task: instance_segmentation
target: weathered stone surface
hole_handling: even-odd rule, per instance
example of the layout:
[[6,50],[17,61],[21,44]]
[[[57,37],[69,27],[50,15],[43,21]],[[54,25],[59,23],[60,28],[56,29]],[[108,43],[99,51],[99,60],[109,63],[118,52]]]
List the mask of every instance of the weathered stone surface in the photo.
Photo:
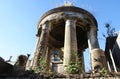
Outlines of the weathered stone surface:
[[[19,55],[16,62],[14,66],[13,73],[14,75],[23,75],[25,71],[26,65],[28,58],[27,56],[23,55]],[[18,74],[16,74],[16,73],[17,73]]]
[[[68,19],[66,20],[65,31],[65,36],[64,49],[64,58],[63,62],[64,66],[67,65],[71,64],[69,63],[72,62],[76,62],[76,59],[77,55],[76,57],[77,51],[77,44],[76,33],[76,29],[75,20],[73,19]],[[76,54],[75,55],[75,53],[76,53]]]
[[[50,58],[49,55],[51,53],[46,50],[48,49],[60,49],[64,47],[63,60],[63,66],[65,67],[64,70],[66,70],[66,68],[70,63],[71,62],[76,62],[77,56],[79,52],[78,51],[78,50],[82,51],[87,48],[89,47],[92,56],[90,57],[93,59],[99,59],[100,53],[100,51],[97,37],[97,22],[93,15],[85,10],[74,6],[63,6],[61,7],[55,8],[45,13],[41,18],[38,24],[38,34],[37,32],[38,40],[38,44],[37,44],[35,53],[33,61],[33,66],[39,66],[37,65],[39,62],[40,56],[44,57],[47,63],[45,64],[48,64],[47,67],[50,68],[50,67],[49,61],[50,63]],[[99,62],[100,63],[92,61],[92,67],[94,70],[96,66],[101,65],[103,65]],[[83,60],[81,59],[80,61],[82,62]],[[47,26],[47,29],[43,29],[46,28]],[[99,49],[99,50],[95,50],[98,49]],[[84,68],[83,66],[82,68]]]
[[95,73],[96,72],[102,67],[103,67],[102,63],[103,61],[102,60],[101,53],[104,52],[100,49],[96,48],[96,49],[91,50],[90,54],[91,56],[91,61],[92,69]]
[[39,64],[40,62],[40,57],[43,56],[43,59],[45,57],[48,44],[49,30],[49,23],[47,22],[42,25],[42,30],[41,34],[39,38],[41,40],[38,41],[38,45],[36,51],[33,61],[33,66],[32,67],[33,69],[41,64]]
[[97,28],[93,27],[91,27],[90,30],[89,29],[87,36],[88,34],[88,45],[90,50],[94,49],[95,48],[99,48],[99,46],[97,36]]

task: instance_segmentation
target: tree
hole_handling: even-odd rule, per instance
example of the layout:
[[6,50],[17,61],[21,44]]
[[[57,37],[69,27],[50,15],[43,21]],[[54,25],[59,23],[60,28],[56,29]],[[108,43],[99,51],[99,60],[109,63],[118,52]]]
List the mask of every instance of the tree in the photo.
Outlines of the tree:
[[107,36],[104,34],[103,33],[103,37],[106,37],[104,38],[109,37],[113,37],[117,35],[113,32],[115,32],[115,28],[112,28],[110,24],[108,23],[106,23],[105,26],[107,34]]

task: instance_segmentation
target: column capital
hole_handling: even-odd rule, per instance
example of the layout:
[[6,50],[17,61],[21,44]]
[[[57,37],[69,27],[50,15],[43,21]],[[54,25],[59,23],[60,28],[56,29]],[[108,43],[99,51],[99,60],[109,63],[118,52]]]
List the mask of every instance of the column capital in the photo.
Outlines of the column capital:
[[72,20],[76,22],[77,21],[77,17],[75,17],[65,16],[64,18],[65,22],[67,20]]
[[98,31],[98,30],[97,26],[93,25],[90,25],[90,30]]
[[41,25],[43,30],[48,29],[49,29],[49,25],[52,24],[48,21],[47,21],[42,24]]

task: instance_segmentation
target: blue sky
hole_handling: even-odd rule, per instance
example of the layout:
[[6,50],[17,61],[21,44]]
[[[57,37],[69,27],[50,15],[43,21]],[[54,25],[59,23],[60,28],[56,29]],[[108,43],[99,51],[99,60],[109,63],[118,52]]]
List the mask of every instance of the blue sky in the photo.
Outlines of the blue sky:
[[[105,40],[102,35],[102,33],[106,33],[105,31],[106,29],[104,28],[105,24],[106,23],[110,23],[112,27],[114,27],[118,32],[120,29],[120,8],[119,10],[120,4],[120,0],[0,0],[0,56],[4,58],[5,60],[9,59],[10,56],[13,56],[12,60],[15,60],[17,56],[21,54],[25,54],[30,53],[33,57],[34,49],[35,51],[36,36],[35,36],[37,32],[37,24],[41,16],[47,11],[58,6],[63,5],[64,1],[69,1],[73,2],[74,5],[82,8],[87,10],[93,14],[97,20],[98,22],[98,30],[99,28],[98,35],[99,41],[101,49],[103,49],[104,51]],[[88,52],[89,51],[85,52],[85,60],[87,64],[86,68],[89,68],[89,56]]]

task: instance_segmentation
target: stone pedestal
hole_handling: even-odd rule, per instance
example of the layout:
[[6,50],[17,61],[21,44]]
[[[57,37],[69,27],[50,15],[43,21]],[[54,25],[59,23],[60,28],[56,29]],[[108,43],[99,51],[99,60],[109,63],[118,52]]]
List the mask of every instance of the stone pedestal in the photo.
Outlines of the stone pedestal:
[[91,60],[92,70],[94,71],[98,71],[98,68],[99,70],[102,66],[102,59],[101,54],[103,51],[101,49],[97,48],[93,49],[92,49],[90,53],[91,58],[90,56]]

